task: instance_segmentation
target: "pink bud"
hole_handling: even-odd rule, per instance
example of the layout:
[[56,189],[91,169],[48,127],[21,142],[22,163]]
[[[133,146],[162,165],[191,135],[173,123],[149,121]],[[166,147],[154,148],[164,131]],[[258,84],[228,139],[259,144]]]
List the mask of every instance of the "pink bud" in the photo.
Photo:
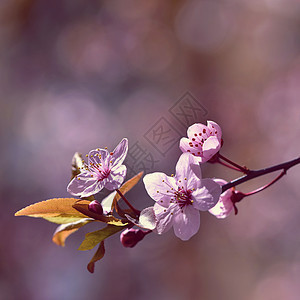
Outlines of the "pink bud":
[[101,215],[103,214],[103,210],[102,205],[97,201],[95,200],[91,202],[88,206],[89,211],[90,211],[97,214]]
[[147,233],[148,232],[143,231],[139,229],[127,229],[123,231],[120,236],[120,240],[123,246],[125,247],[129,247],[131,248],[135,246],[138,242],[142,240]]

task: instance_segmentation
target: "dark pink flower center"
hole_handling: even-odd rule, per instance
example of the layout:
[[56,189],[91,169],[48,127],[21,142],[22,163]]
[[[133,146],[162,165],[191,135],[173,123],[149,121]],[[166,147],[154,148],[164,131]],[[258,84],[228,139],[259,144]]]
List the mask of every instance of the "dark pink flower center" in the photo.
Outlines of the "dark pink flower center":
[[178,191],[175,192],[175,197],[179,206],[181,209],[185,206],[187,205],[191,205],[193,202],[191,196],[192,192],[193,191],[189,190],[186,191],[181,188],[179,188]]

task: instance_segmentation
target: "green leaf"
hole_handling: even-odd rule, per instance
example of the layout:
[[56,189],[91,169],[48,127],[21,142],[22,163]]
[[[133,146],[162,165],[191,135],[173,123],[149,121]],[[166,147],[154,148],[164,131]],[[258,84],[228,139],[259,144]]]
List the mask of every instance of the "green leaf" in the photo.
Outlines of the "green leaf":
[[79,200],[75,198],[54,198],[48,200],[35,203],[24,208],[15,213],[15,216],[25,216],[34,217],[38,218],[39,217],[54,223],[60,224],[64,224],[74,222],[87,217],[72,206]]
[[85,234],[85,238],[82,243],[79,247],[78,250],[82,251],[89,250],[93,248],[98,244],[103,241],[110,236],[124,229],[123,227],[111,225],[107,225],[106,227],[100,230],[93,232]]
[[75,232],[80,228],[87,224],[95,221],[95,220],[87,218],[83,218],[85,219],[81,219],[76,222],[60,225],[56,230],[53,235],[52,241],[56,244],[60,246],[65,246],[65,241],[71,234]]
[[87,266],[87,268],[90,273],[94,273],[95,266],[95,262],[96,262],[103,258],[105,254],[105,252],[104,241],[102,241],[99,246],[98,249],[91,260]]

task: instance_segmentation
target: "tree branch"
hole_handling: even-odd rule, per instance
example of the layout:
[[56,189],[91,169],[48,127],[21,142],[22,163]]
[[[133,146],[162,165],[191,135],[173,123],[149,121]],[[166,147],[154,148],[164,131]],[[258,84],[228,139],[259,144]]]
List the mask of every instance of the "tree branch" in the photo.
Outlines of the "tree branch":
[[284,170],[285,172],[290,168],[298,164],[300,164],[300,157],[297,158],[290,161],[259,170],[249,170],[247,174],[228,183],[222,186],[222,193],[226,191],[226,190],[236,186],[250,180],[279,170]]

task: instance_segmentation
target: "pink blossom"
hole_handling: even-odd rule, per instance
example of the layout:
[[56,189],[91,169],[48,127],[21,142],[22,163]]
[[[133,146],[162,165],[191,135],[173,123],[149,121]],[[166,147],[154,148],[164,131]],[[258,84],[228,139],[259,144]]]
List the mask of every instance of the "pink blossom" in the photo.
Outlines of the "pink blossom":
[[207,121],[207,126],[199,123],[194,124],[189,127],[187,131],[188,138],[181,138],[180,143],[180,149],[184,152],[188,152],[197,157],[199,162],[204,163],[210,159],[220,150],[221,146],[221,140],[222,132],[220,126],[216,123],[212,121]]
[[[233,188],[231,188],[222,193],[221,195],[218,202],[217,203],[213,208],[209,209],[209,212],[218,218],[221,219],[228,217],[231,212],[234,208],[233,201],[232,203],[231,198],[233,194]],[[215,179],[213,180],[221,186],[226,184],[227,183],[225,180],[221,179]]]
[[105,149],[101,149],[91,150],[88,155],[88,164],[84,164],[80,174],[74,177],[67,187],[68,192],[76,196],[87,197],[97,193],[105,187],[109,190],[114,190],[120,187],[123,182],[126,175],[126,166],[122,164],[126,156],[128,149],[128,141],[125,137],[116,147],[112,153]]
[[143,180],[149,196],[155,200],[154,211],[156,218],[156,229],[159,235],[166,232],[173,226],[174,230],[176,236],[183,240],[188,240],[199,230],[200,224],[200,215],[199,211],[206,211],[214,206],[217,202],[221,193],[221,187],[211,179],[201,179],[201,170],[198,162],[196,158],[188,153],[185,153],[180,156],[176,166],[176,176],[170,177],[163,173],[158,172],[146,175]]

